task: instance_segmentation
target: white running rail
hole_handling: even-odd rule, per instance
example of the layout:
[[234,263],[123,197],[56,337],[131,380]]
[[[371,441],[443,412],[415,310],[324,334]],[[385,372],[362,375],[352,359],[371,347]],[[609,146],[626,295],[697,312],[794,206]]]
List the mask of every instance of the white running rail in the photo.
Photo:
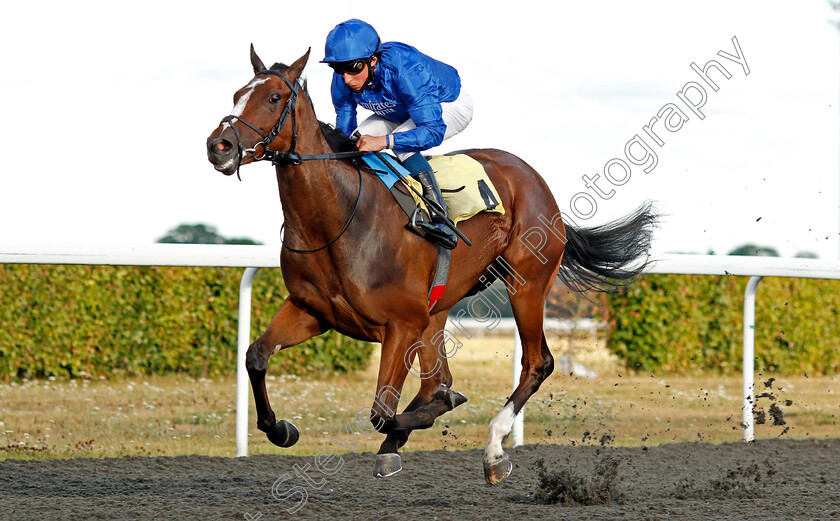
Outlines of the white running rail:
[[240,283],[236,379],[236,457],[248,455],[248,442],[249,383],[245,363],[245,356],[249,345],[251,308],[251,290],[254,278],[259,268],[280,267],[280,246],[246,245],[151,244],[147,245],[14,242],[0,242],[0,263],[25,264],[67,264],[100,265],[228,267],[246,268]]
[[[267,267],[276,268],[280,266],[280,246],[246,245],[213,245],[151,244],[145,245],[52,243],[17,241],[0,241],[0,263],[31,264],[133,265],[140,266],[209,266],[246,268],[240,284],[239,319],[237,350],[236,447],[236,456],[247,456],[248,412],[249,384],[245,367],[245,356],[250,340],[251,288],[258,269]],[[755,299],[757,286],[762,277],[790,277],[840,279],[840,262],[788,258],[688,255],[654,255],[656,262],[645,273],[750,276],[745,295],[743,349],[744,356],[743,395],[744,441],[754,440],[753,404],[754,400],[754,361]],[[521,365],[521,344],[516,333],[514,360],[514,387],[518,382]],[[521,412],[514,425],[513,438],[514,445],[523,444],[524,418]]]
[[[764,277],[786,277],[840,279],[840,262],[810,259],[744,256],[717,256],[673,254],[653,255],[656,260],[644,273],[665,274],[728,275],[750,277],[745,293],[744,303],[743,348],[743,399],[742,403],[743,423],[743,440],[747,442],[754,440],[754,364],[755,310],[756,292],[759,281]],[[512,441],[515,447],[524,443],[524,409],[516,417],[512,433]],[[514,332],[516,336],[513,370],[514,387],[518,384],[521,367],[521,345],[518,332]]]

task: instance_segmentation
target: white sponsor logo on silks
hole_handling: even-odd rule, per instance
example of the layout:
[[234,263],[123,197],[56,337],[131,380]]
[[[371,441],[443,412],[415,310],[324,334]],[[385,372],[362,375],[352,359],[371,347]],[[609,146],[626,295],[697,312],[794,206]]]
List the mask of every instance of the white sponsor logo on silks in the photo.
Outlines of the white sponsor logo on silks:
[[388,114],[396,112],[395,108],[397,104],[389,102],[359,102],[359,105],[366,109],[371,111],[379,115]]

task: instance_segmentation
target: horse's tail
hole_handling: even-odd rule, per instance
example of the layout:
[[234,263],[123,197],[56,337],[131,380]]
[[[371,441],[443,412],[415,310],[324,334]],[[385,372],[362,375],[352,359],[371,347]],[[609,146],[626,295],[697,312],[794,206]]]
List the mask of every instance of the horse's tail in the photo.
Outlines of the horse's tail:
[[566,244],[558,277],[572,290],[580,292],[589,290],[602,291],[613,291],[634,282],[650,263],[649,253],[653,230],[659,221],[659,216],[650,202],[646,202],[631,214],[606,224],[590,228],[575,228],[566,224]]

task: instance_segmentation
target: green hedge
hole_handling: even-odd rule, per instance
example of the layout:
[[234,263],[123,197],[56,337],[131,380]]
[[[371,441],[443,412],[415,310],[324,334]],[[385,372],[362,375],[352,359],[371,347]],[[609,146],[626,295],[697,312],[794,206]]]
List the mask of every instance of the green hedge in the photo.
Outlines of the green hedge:
[[[611,334],[606,346],[622,359],[628,368],[643,371],[687,372],[711,370],[723,373],[740,371],[742,367],[743,323],[743,296],[747,281],[746,277],[666,275],[648,275],[619,295],[609,296]],[[765,278],[758,287],[756,310],[756,369],[791,374],[837,374],[840,363],[840,323],[837,318],[840,307],[840,281],[813,279],[779,278]]]
[[[18,265],[0,265],[0,377],[40,377],[56,375],[83,376],[185,373],[196,376],[234,373],[235,368],[239,281],[243,270],[235,268],[142,267]],[[373,345],[347,338],[331,331],[303,344],[272,356],[270,370],[284,374],[304,374],[353,371],[367,365]],[[261,334],[287,294],[279,270],[263,270],[256,278],[253,295],[251,340]]]

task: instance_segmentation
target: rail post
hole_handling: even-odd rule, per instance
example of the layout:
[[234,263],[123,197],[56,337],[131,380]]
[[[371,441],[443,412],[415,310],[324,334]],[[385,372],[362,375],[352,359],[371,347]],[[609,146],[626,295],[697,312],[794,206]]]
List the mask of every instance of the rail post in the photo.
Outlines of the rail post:
[[744,305],[743,348],[743,441],[748,442],[754,441],[754,366],[755,350],[754,346],[755,332],[755,307],[757,286],[763,277],[759,276],[751,276],[745,290]]
[[246,354],[249,346],[251,315],[251,298],[253,282],[259,268],[250,267],[245,269],[240,282],[237,351],[236,380],[236,457],[243,457],[248,455],[248,447],[249,385],[246,367]]
[[[522,368],[522,347],[521,338],[517,327],[514,332],[515,342],[513,360],[513,390],[515,390],[519,384]],[[523,409],[515,416],[512,431],[512,442],[514,447],[523,445],[524,441],[524,405]]]

